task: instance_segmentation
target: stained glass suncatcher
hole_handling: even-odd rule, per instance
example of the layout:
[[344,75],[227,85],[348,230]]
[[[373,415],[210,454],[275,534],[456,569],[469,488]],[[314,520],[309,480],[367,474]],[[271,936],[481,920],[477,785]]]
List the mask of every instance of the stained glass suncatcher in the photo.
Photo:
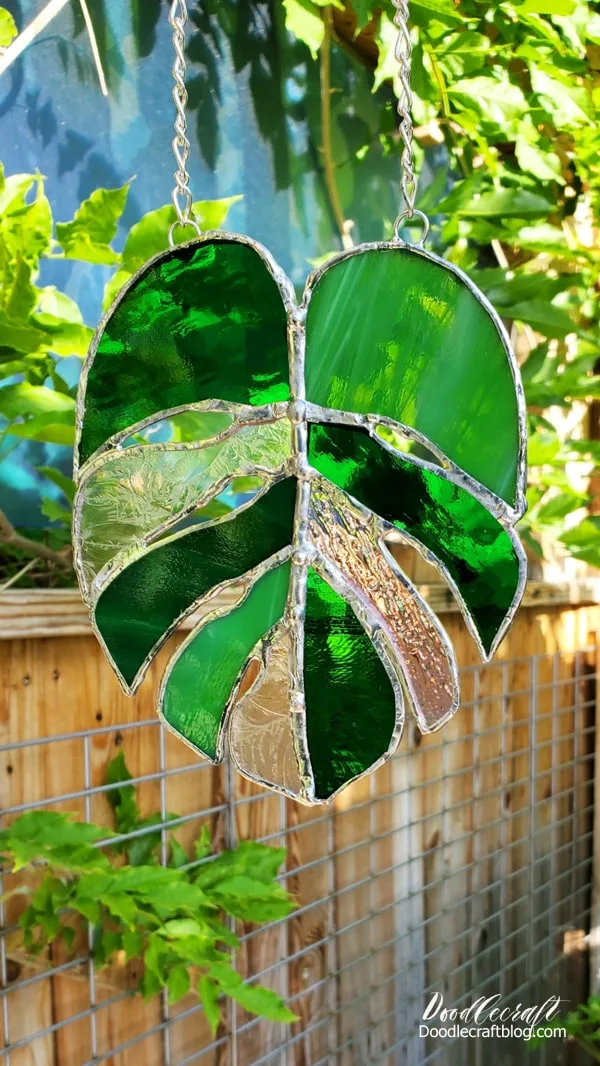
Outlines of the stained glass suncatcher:
[[309,277],[302,301],[265,249],[245,237],[212,233],[159,256],[145,266],[120,295],[98,330],[83,372],[79,396],[74,539],[77,574],[98,635],[125,692],[134,693],[158,650],[185,617],[203,606],[203,618],[174,653],[162,680],[158,711],[166,725],[204,757],[219,762],[227,751],[245,776],[309,804],[322,802],[393,754],[408,710],[424,733],[439,729],[457,711],[460,699],[455,656],[442,626],[392,556],[386,540],[391,533],[418,549],[449,584],[484,659],[493,654],[515,615],[525,584],[527,563],[513,526],[525,510],[525,412],[518,370],[504,329],[489,304],[460,271],[424,250],[396,242],[361,246],[333,258]]

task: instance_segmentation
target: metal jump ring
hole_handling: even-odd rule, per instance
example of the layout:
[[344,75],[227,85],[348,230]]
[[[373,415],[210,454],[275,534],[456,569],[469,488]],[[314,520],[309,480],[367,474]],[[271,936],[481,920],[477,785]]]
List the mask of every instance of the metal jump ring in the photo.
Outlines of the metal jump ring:
[[[401,243],[413,243],[418,247],[423,247],[425,241],[429,233],[430,223],[428,218],[421,210],[415,209],[411,212],[405,210],[398,215],[394,223],[393,234],[393,241]],[[402,228],[402,223],[406,220],[411,220],[418,217],[422,225],[422,233],[419,239],[415,242],[406,242],[400,236],[400,232]]]
[[188,218],[183,221],[177,220],[172,223],[169,229],[168,239],[170,248],[173,249],[177,246],[174,239],[174,234],[178,227],[182,228],[189,227],[193,228],[197,237],[202,237],[202,231],[200,226],[196,220],[192,218]]

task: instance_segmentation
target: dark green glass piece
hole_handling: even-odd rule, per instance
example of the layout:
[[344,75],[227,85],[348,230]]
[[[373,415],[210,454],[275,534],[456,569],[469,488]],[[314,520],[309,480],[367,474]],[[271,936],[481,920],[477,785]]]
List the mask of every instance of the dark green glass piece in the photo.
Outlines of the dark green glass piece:
[[466,284],[444,266],[428,259],[417,250],[399,247],[361,252],[330,266],[318,281],[309,303],[307,320],[306,393],[309,402],[335,409],[390,417],[420,431],[438,446],[453,462],[511,504],[515,502],[519,437],[518,413],[515,386],[504,345],[493,319]]
[[162,410],[211,398],[256,405],[289,399],[289,377],[286,332],[286,314],[279,288],[258,253],[245,243],[228,240],[198,242],[167,253],[146,269],[121,300],[107,322],[88,375],[83,429],[80,446],[80,463],[84,461],[113,434]]
[[95,621],[111,657],[127,683],[131,685],[148,655],[193,603],[221,582],[236,579],[292,542],[296,481],[288,479],[275,485],[246,510],[235,512],[231,518],[207,529],[200,530],[150,550],[116,577],[100,596],[95,611]]
[[390,679],[368,636],[350,606],[330,585],[311,569],[308,576],[305,633],[304,669],[307,739],[317,798],[324,801],[355,777],[365,772],[388,751],[395,728],[395,697]]
[[286,562],[263,575],[253,586],[244,602],[224,616],[204,625],[178,655],[170,670],[163,697],[162,714],[172,728],[210,759],[215,760],[218,753],[218,740],[223,716],[237,678],[256,644],[283,616],[289,587],[290,563]]
[[378,515],[410,534],[433,554],[447,569],[457,586],[475,623],[485,650],[489,651],[513,601],[519,581],[519,561],[513,544],[507,532],[482,504],[463,489],[434,472],[421,469],[399,455],[394,455],[375,442],[365,430],[337,425],[310,426],[309,461],[316,470]]

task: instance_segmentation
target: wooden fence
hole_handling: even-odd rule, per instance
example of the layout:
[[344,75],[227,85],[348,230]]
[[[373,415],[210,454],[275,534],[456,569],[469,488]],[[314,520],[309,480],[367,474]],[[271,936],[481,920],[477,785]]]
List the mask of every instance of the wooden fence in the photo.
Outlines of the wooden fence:
[[527,604],[493,664],[480,669],[470,637],[441,589],[429,589],[430,602],[440,610],[463,669],[463,707],[442,733],[423,739],[414,729],[403,739],[400,754],[371,777],[343,792],[335,807],[308,809],[268,794],[223,770],[204,765],[153,721],[156,690],[169,650],[163,651],[135,700],[124,697],[90,632],[74,593],[7,593],[0,599],[0,797],[6,816],[40,803],[110,826],[112,813],[102,790],[108,763],[121,748],[134,775],[143,812],[162,810],[188,817],[176,834],[188,846],[206,823],[218,847],[235,835],[268,839],[287,848],[286,880],[299,902],[299,913],[262,931],[246,930],[239,964],[248,975],[259,974],[292,1001],[301,1021],[288,1029],[232,1011],[215,1041],[191,995],[167,1016],[162,1002],[122,996],[140,977],[132,963],[92,976],[86,960],[73,965],[64,949],[53,948],[50,958],[35,962],[24,955],[14,926],[21,903],[13,898],[6,909],[4,1012],[0,1011],[0,1066],[78,1066],[99,1061],[122,1066],[180,1066],[193,1062],[208,1066],[356,1066],[437,1063],[454,1066],[479,1062],[480,1051],[419,1036],[424,1001],[440,990],[449,1006],[465,1006],[479,994],[498,992],[534,1002],[550,993],[584,997],[586,986],[584,940],[589,923],[595,720],[596,635],[600,620],[591,585],[562,591],[541,585],[529,588]]

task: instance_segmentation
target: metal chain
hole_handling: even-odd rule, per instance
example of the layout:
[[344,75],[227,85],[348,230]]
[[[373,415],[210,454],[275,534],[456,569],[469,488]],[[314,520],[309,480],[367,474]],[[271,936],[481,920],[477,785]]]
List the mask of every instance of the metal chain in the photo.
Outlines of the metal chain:
[[429,229],[429,222],[426,216],[414,207],[417,191],[417,182],[414,167],[412,107],[413,101],[411,86],[411,69],[412,45],[409,27],[409,0],[392,0],[396,10],[393,21],[399,32],[395,48],[395,57],[399,65],[400,90],[397,109],[400,120],[399,129],[403,144],[401,160],[401,189],[406,208],[399,215],[394,224],[394,239],[399,240],[399,232],[405,219],[409,221],[416,217],[421,220],[423,227],[422,235],[418,243],[423,244]]
[[190,177],[187,168],[191,146],[187,134],[186,110],[188,101],[188,95],[185,82],[186,72],[185,47],[185,29],[188,18],[186,0],[172,0],[169,15],[169,22],[173,32],[172,38],[175,57],[172,72],[174,83],[172,94],[176,111],[174,127],[175,135],[172,141],[172,148],[177,166],[174,176],[175,184],[172,195],[172,201],[178,218],[169,229],[169,242],[171,247],[175,246],[174,234],[177,227],[193,227],[198,235],[202,234],[199,225],[191,215],[193,199],[189,186]]

